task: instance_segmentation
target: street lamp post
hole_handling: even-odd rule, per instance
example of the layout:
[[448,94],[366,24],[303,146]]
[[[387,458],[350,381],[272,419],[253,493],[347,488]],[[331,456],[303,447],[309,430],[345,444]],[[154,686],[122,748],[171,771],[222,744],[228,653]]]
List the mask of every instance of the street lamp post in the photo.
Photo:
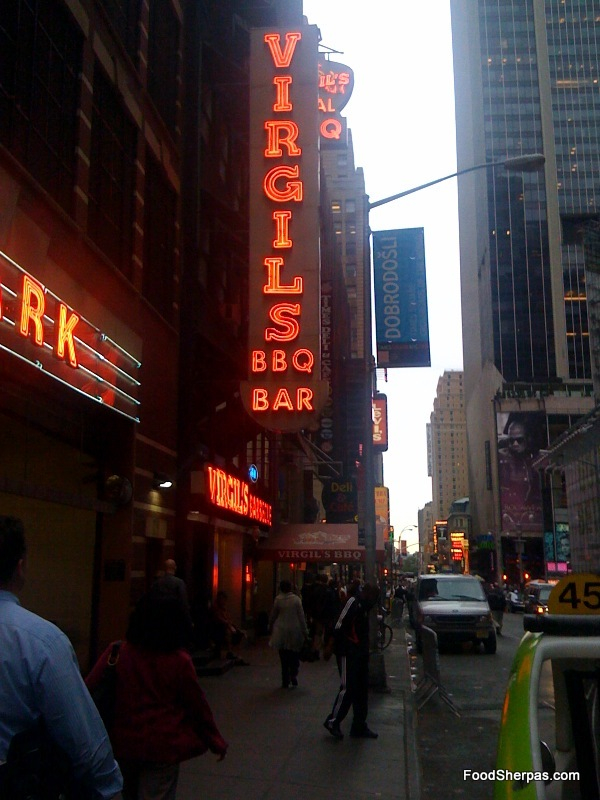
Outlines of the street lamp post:
[[[374,492],[375,488],[373,450],[372,403],[375,366],[373,359],[371,292],[371,264],[370,253],[366,253],[363,272],[364,314],[365,336],[364,340],[365,378],[365,420],[363,464],[365,473],[363,477],[364,488],[363,503],[364,514],[363,525],[365,541],[365,569],[367,581],[372,582],[376,580],[376,534]],[[542,170],[545,162],[545,155],[534,153],[475,165],[381,199],[366,205],[367,223],[369,229],[368,213],[374,209],[447,180],[480,170],[501,167],[510,172],[530,172]],[[376,632],[372,623],[371,628],[371,651],[375,650]],[[378,672],[383,672],[383,654],[379,654],[381,658],[381,666]]]
[[458,171],[412,188],[379,200],[369,204],[369,210],[391,202],[450,179],[457,177],[479,170],[499,167],[503,167],[510,172],[528,172],[539,171],[543,166],[545,162],[545,156],[541,154],[529,154],[521,156],[490,162],[485,162],[474,166],[459,170]]

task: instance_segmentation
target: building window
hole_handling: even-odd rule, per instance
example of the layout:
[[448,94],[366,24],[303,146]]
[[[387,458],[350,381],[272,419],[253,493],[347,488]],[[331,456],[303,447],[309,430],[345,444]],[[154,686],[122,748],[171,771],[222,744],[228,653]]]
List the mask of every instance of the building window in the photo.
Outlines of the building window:
[[175,134],[177,124],[178,90],[177,78],[179,66],[179,44],[180,26],[170,0],[153,0],[149,5],[148,62],[148,92],[171,133]]
[[145,168],[146,176],[144,199],[144,253],[143,276],[143,294],[148,300],[169,322],[172,318],[174,277],[176,268],[175,256],[176,196],[161,167],[151,153],[147,151]]
[[140,14],[141,0],[100,0],[101,4],[128,54],[134,64],[138,64],[139,30],[139,18]]
[[75,177],[77,129],[77,113],[80,88],[79,76],[81,72],[83,37],[66,7],[49,0],[4,0],[0,7],[0,141],[62,207],[71,215]]
[[94,72],[89,195],[89,235],[100,248],[127,276],[131,278],[131,264],[133,225],[136,145],[136,127],[130,119],[116,90],[97,61]]

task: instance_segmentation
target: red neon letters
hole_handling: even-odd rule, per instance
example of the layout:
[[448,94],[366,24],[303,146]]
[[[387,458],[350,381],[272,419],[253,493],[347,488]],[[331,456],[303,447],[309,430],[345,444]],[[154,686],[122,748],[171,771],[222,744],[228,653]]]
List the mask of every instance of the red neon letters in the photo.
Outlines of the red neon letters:
[[[299,163],[292,163],[303,155],[298,141],[302,130],[294,119],[277,117],[263,121],[266,137],[264,155],[265,159],[286,159],[289,163],[279,163],[267,169],[263,182],[264,196],[274,204],[301,203],[304,195]],[[304,280],[300,274],[284,279],[285,261],[283,257],[266,255],[263,260],[266,277],[262,290],[264,297],[272,296],[274,301],[268,310],[264,328],[264,341],[268,343],[293,344],[300,335],[302,327],[302,302],[304,298]],[[255,385],[251,391],[251,407],[254,412],[281,412],[314,411],[313,390],[307,386],[273,386],[271,382],[268,387]],[[315,361],[314,354],[305,347],[294,351],[253,349],[250,354],[250,368],[253,375],[284,375],[290,370],[311,375]],[[280,33],[268,33],[263,36],[275,69],[290,69],[298,43],[302,40],[302,32],[286,32],[283,46]],[[272,247],[276,250],[293,250],[294,244],[290,235],[293,213],[292,209],[276,207],[269,216],[275,226]],[[273,81],[275,89],[271,112],[278,115],[294,111],[294,88],[292,74],[274,74]]]
[[[46,306],[46,297],[43,286],[28,275],[23,275],[22,284],[20,314],[18,333],[25,338],[31,338],[37,346],[42,347],[45,343],[45,329],[50,323]],[[65,360],[73,369],[78,366],[74,335],[75,329],[80,319],[79,315],[70,311],[64,303],[57,300],[54,304],[54,354],[57,359]]]
[[272,509],[271,505],[251,493],[249,485],[245,482],[216,467],[206,466],[208,481],[208,497],[211,503],[219,507],[250,518],[262,524],[270,525],[272,521]]

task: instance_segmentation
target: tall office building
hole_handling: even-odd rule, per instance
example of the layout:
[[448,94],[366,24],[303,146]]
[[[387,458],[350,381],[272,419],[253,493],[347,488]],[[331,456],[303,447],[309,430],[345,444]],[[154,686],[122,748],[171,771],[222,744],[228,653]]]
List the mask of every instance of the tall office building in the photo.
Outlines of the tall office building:
[[432,461],[432,496],[434,520],[446,519],[455,500],[469,495],[467,461],[466,425],[464,408],[463,373],[459,371],[447,371],[439,378],[430,425]]
[[[512,445],[534,451],[545,448],[556,435],[592,406],[590,355],[583,239],[598,213],[600,159],[597,31],[600,17],[599,1],[531,0],[451,0],[454,54],[458,169],[542,151],[547,159],[542,173],[509,174],[498,168],[479,171],[459,179],[459,207],[465,386],[471,498],[474,532],[495,534],[500,566],[513,564],[543,573],[542,534],[556,525],[564,511],[555,505],[552,494],[540,490],[521,453],[521,482],[529,487],[518,501],[512,496],[502,461]],[[513,423],[527,428],[527,441],[514,433]]]

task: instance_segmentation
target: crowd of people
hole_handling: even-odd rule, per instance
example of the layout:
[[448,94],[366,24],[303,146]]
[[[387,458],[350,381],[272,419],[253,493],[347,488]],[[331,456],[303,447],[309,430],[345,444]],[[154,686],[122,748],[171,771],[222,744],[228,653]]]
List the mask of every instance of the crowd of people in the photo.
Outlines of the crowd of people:
[[[175,800],[181,762],[210,751],[222,761],[228,749],[198,680],[191,653],[194,631],[185,583],[176,575],[177,565],[172,559],[166,560],[164,572],[132,609],[124,639],[110,644],[84,680],[73,648],[67,636],[53,624],[20,606],[19,595],[26,581],[27,549],[23,523],[15,517],[0,517],[0,800],[74,799]],[[336,657],[340,685],[323,725],[335,739],[343,739],[342,723],[352,709],[351,737],[376,739],[378,735],[367,726],[368,700],[369,624],[372,609],[379,601],[379,588],[353,576],[344,587],[334,578],[321,574],[307,578],[300,594],[289,580],[282,580],[269,617],[270,645],[279,653],[282,689],[297,687],[301,660]],[[227,607],[227,594],[220,590],[211,609],[209,626],[214,655],[233,658],[235,664],[248,665],[232,651],[244,635],[233,623]],[[110,717],[100,715],[99,691],[106,691],[109,675],[114,681],[114,700]]]

